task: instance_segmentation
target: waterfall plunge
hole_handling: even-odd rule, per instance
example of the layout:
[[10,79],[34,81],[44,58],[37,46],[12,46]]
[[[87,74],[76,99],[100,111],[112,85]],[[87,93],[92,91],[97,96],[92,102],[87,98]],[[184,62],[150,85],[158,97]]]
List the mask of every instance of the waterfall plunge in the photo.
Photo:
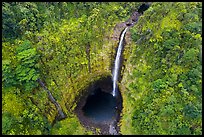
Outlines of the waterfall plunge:
[[121,37],[120,38],[119,46],[117,52],[116,59],[115,60],[115,64],[113,72],[113,88],[112,95],[115,96],[116,96],[116,90],[117,92],[116,87],[117,89],[118,74],[120,62],[120,58],[122,51],[122,46],[124,37],[126,32],[128,28],[127,26],[122,33]]

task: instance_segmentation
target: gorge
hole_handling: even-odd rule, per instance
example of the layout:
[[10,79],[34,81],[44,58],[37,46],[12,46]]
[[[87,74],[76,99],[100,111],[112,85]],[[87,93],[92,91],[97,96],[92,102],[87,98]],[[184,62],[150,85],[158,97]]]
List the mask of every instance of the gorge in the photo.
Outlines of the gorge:
[[[118,124],[120,117],[122,109],[122,97],[120,91],[118,87],[118,77],[120,77],[120,72],[122,63],[121,58],[123,52],[123,48],[124,44],[126,31],[131,27],[138,21],[139,17],[144,11],[148,9],[149,5],[147,7],[144,3],[143,5],[139,7],[138,12],[135,12],[125,24],[127,25],[121,33],[120,36],[116,53],[113,70],[112,73],[112,78],[108,77],[104,80],[95,82],[92,86],[95,88],[89,89],[84,89],[86,90],[90,90],[88,96],[84,97],[81,100],[77,107],[76,112],[83,125],[84,125],[89,128],[92,126],[99,128],[100,128],[101,134],[107,134],[118,135],[120,130]],[[109,87],[108,91],[107,89],[103,89],[104,86]]]

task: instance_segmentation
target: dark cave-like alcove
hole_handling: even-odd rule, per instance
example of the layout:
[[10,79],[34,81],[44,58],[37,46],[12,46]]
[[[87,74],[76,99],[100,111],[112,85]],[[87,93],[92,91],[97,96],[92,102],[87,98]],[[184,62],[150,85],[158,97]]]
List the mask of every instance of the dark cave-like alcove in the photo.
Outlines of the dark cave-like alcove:
[[[112,78],[113,77],[109,76],[105,78],[102,78],[99,80],[91,84],[85,91],[79,100],[77,106],[75,110],[75,112],[78,117],[80,121],[86,128],[91,129],[91,127],[100,128],[101,132],[104,134],[108,134],[109,129],[109,125],[114,123],[116,124],[120,119],[120,115],[122,108],[122,98],[120,93],[118,89],[118,93],[117,97],[113,97],[111,93],[112,93]],[[117,130],[119,130],[119,127],[116,127]]]
[[86,102],[85,106],[82,109],[83,112],[85,116],[91,118],[93,121],[98,122],[108,121],[112,120],[116,116],[117,110],[116,102],[116,98],[112,96],[112,94],[104,92],[103,93],[99,87],[98,89],[94,90],[94,94],[89,95]]

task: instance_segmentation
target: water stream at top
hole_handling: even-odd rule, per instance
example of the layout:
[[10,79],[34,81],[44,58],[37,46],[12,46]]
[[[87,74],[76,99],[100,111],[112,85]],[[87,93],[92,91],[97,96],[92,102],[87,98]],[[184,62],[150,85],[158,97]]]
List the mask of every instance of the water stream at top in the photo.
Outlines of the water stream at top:
[[117,87],[118,75],[120,63],[120,58],[122,51],[123,40],[126,32],[128,28],[127,26],[122,33],[122,35],[121,35],[119,44],[116,57],[115,62],[115,64],[113,72],[113,88],[112,95],[115,96],[116,96],[117,88],[116,90]]

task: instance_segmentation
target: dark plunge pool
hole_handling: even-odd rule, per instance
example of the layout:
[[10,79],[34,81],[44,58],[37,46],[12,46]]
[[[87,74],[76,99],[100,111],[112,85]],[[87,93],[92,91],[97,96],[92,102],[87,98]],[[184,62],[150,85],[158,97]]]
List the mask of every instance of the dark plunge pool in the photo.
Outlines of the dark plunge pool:
[[[75,112],[80,121],[81,124],[88,129],[99,128],[102,134],[109,134],[109,131],[110,125],[117,125],[117,124],[120,119],[120,115],[122,108],[122,98],[120,92],[118,91],[119,94],[115,97],[112,96],[112,80],[111,76],[109,76],[105,78],[101,78],[100,80],[96,81],[87,87],[87,89],[84,89],[79,100],[78,101],[77,106],[75,110]],[[119,132],[119,127],[116,126],[116,128]]]
[[82,109],[84,113],[84,115],[88,117],[94,121],[96,122],[100,122],[114,120],[117,114],[117,107],[116,98],[112,96],[112,94],[104,92],[102,92],[100,88],[98,88],[93,92],[94,94],[88,96],[87,101],[85,105]]

